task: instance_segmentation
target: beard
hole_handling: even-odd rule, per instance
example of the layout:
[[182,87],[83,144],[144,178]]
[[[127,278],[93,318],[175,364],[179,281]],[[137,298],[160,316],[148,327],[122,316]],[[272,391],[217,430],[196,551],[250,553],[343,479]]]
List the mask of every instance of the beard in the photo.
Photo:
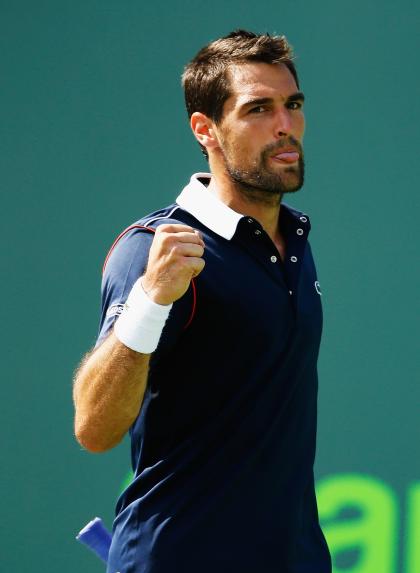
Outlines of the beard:
[[[303,186],[304,180],[304,158],[301,144],[294,137],[288,137],[281,141],[265,147],[258,158],[254,162],[247,166],[237,166],[230,158],[231,153],[227,152],[226,147],[224,151],[222,149],[226,171],[238,190],[245,194],[251,200],[261,202],[272,202],[273,198],[281,202],[282,194],[295,192]],[[278,152],[280,153],[286,146],[293,146],[299,153],[299,158],[297,163],[286,165],[277,170],[270,167],[271,158]]]

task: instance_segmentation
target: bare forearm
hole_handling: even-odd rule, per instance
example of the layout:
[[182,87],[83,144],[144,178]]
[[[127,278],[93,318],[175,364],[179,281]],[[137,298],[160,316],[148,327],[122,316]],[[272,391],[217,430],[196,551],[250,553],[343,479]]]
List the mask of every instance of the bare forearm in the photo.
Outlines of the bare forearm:
[[107,450],[119,443],[137,416],[141,406],[146,385],[150,355],[141,354],[128,348],[118,340],[113,332],[99,348],[86,358],[77,372],[74,385],[75,421],[75,433],[78,440],[87,450],[99,452]]
[[78,441],[90,451],[104,451],[116,445],[123,437],[139,413],[146,386],[150,356],[147,352],[154,352],[172,303],[182,297],[188,289],[192,278],[198,275],[204,267],[204,243],[200,233],[188,226],[179,224],[170,224],[158,226],[150,251],[146,273],[134,285],[126,302],[124,310],[115,327],[118,337],[113,332],[101,346],[85,359],[77,373],[74,386],[75,418],[75,431]]

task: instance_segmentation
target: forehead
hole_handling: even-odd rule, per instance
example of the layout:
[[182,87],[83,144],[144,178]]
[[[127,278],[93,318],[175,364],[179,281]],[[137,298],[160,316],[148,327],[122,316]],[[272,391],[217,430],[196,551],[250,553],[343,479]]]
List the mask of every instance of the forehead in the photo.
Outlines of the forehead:
[[295,80],[292,74],[285,64],[271,64],[259,63],[246,63],[232,66],[229,71],[230,79],[230,87],[231,95],[225,103],[225,111],[231,110],[239,106],[243,103],[253,98],[269,97],[275,99],[286,99],[298,90]]

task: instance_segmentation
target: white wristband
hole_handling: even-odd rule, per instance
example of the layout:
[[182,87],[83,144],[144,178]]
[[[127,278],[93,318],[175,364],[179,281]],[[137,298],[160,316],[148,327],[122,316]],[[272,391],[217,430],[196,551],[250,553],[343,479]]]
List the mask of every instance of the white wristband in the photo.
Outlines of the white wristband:
[[141,279],[138,279],[134,285],[128,297],[123,310],[120,316],[115,323],[114,331],[118,339],[125,345],[131,349],[144,354],[150,354],[156,349],[164,326],[173,305],[161,305],[156,303],[149,298],[142,287]]

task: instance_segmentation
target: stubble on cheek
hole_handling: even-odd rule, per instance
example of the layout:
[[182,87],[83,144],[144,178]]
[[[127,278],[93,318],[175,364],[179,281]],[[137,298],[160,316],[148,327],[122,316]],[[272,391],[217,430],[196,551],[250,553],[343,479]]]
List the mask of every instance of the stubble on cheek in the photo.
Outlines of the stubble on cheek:
[[254,174],[259,171],[262,165],[262,159],[261,155],[253,156],[246,144],[230,143],[227,138],[224,138],[221,143],[221,150],[227,170],[229,171],[233,170],[242,172],[244,175],[253,173]]

